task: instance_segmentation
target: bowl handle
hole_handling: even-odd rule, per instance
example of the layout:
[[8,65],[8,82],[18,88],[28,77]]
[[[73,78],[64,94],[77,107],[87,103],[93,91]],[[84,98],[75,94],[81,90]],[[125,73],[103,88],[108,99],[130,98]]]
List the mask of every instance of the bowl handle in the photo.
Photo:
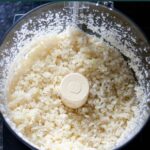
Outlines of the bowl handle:
[[13,20],[13,24],[20,18],[26,14],[15,14]]

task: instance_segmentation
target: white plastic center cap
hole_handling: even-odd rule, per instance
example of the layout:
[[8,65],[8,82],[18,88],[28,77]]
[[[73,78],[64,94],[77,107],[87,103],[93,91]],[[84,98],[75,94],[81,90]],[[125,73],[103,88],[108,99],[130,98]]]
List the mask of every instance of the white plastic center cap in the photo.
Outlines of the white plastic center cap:
[[81,89],[81,84],[80,83],[75,81],[70,81],[72,82],[68,83],[68,90],[73,93],[77,94],[80,93]]
[[82,75],[78,73],[71,73],[67,75],[63,78],[63,79],[60,85],[60,92],[62,100],[63,103],[67,106],[71,108],[78,108],[85,104],[89,93],[89,87],[88,80]]

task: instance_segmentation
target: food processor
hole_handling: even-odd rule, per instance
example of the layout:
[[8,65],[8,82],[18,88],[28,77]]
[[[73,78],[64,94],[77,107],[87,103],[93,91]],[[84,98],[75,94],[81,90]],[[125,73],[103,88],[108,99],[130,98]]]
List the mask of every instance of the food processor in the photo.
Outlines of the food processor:
[[[69,26],[75,26],[79,28],[85,32],[91,35],[95,35],[102,38],[107,44],[116,49],[120,52],[128,63],[134,73],[137,83],[140,87],[142,92],[139,92],[138,97],[141,101],[139,111],[140,115],[137,120],[136,125],[131,128],[129,133],[124,137],[124,140],[120,141],[115,145],[115,149],[119,148],[128,142],[139,133],[149,119],[150,92],[150,57],[149,44],[147,40],[143,34],[137,26],[129,19],[120,12],[116,10],[112,7],[111,3],[103,3],[95,2],[73,1],[69,2],[65,1],[66,2],[60,1],[62,2],[48,3],[40,6],[34,9],[29,12],[24,16],[9,30],[1,44],[0,51],[0,102],[0,109],[4,119],[7,124],[14,134],[22,141],[28,146],[32,149],[38,149],[38,147],[25,138],[15,127],[15,125],[10,121],[7,105],[7,87],[9,79],[10,67],[15,60],[17,55],[21,52],[22,47],[30,42],[32,39],[48,33],[60,33],[65,30]],[[20,59],[21,59],[25,56],[23,55]],[[13,71],[15,71],[16,67]]]

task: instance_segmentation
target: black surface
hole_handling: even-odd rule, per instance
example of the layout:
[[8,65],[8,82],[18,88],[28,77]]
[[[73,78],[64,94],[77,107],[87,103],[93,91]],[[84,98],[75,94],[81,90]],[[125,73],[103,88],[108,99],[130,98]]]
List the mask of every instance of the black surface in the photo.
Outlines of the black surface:
[[115,8],[119,10],[123,13],[127,15],[130,19],[136,23],[144,33],[149,40],[150,40],[150,19],[149,21],[150,17],[150,2],[116,2],[115,4]]
[[[116,8],[125,14],[131,19],[141,28],[148,38],[149,41],[150,39],[150,20],[149,22],[150,16],[150,2],[124,2],[115,2],[115,8]],[[19,2],[15,3],[0,3],[0,36],[1,38],[4,34],[12,24],[14,14],[19,13],[24,13],[28,11],[38,5],[42,4],[41,2],[35,3],[37,2],[31,3],[32,2],[26,3]],[[150,149],[149,139],[150,135],[150,121],[145,127],[140,134],[124,147],[120,149],[125,150],[131,150],[135,149],[148,150]],[[26,146],[16,139],[16,137],[9,131],[5,125],[4,124],[3,131],[3,143],[4,147],[3,150],[30,150]]]
[[30,150],[30,149],[17,139],[12,133],[6,126],[5,124],[3,127],[3,150]]

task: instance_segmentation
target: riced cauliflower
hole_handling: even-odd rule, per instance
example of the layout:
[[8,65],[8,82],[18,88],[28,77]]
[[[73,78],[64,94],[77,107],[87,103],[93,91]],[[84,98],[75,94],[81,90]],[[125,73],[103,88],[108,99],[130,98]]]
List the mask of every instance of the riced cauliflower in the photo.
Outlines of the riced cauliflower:
[[[126,62],[120,53],[115,49],[108,46],[97,37],[84,33],[78,29],[72,28],[66,30],[59,34],[53,36],[49,35],[42,39],[33,46],[28,55],[20,64],[23,63],[24,65],[30,61],[30,64],[26,70],[16,78],[15,74],[11,81],[16,80],[11,86],[11,90],[9,92],[9,100],[8,104],[10,111],[10,115],[18,130],[33,143],[37,145],[39,149],[48,150],[106,150],[113,149],[118,140],[128,127],[129,123],[136,115],[136,111],[138,107],[138,103],[136,99],[135,87],[136,85],[134,77]],[[59,92],[59,88],[61,81],[64,77],[66,75],[73,72],[77,72],[85,76],[88,80],[90,88],[89,94],[87,102],[83,107],[76,109],[72,109],[65,106],[62,102]],[[26,68],[21,67],[23,71]]]

